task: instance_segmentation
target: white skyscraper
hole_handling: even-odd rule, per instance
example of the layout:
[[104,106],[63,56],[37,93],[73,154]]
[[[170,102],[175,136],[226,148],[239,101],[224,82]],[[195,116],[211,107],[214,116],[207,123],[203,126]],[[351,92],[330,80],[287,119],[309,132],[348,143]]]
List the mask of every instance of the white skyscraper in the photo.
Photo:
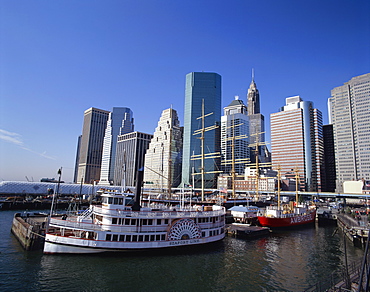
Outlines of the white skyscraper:
[[336,172],[336,191],[339,192],[343,191],[343,181],[359,180],[370,181],[370,86],[370,73],[366,74],[354,77],[343,85],[335,88],[331,92],[331,97],[328,101],[329,116],[330,122],[333,126],[334,145]]
[[166,189],[170,187],[176,187],[181,183],[182,140],[182,130],[178,118],[177,113],[174,109],[170,108],[163,111],[145,156],[144,179],[144,186],[162,189]]
[[122,135],[134,131],[133,112],[129,108],[123,107],[113,107],[112,111],[110,112],[106,128],[104,139],[101,170],[99,185],[108,185],[112,184],[114,177],[114,172],[116,152],[117,139],[118,135]]

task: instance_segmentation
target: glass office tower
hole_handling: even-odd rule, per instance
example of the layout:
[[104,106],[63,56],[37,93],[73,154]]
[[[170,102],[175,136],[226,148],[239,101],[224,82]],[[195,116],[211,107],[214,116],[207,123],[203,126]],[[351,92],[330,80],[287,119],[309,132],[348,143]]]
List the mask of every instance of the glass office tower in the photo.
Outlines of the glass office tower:
[[232,173],[233,168],[236,174],[244,174],[246,165],[250,162],[249,145],[249,120],[247,112],[247,108],[239,97],[237,95],[234,100],[226,107],[224,109],[224,114],[221,118],[221,142],[222,164],[222,171],[227,174]]
[[101,171],[99,185],[109,185],[113,184],[115,164],[116,153],[117,137],[120,135],[126,134],[134,131],[134,124],[133,113],[130,108],[124,107],[113,107],[112,111],[109,114],[107,125],[105,132],[103,148],[102,157]]
[[[194,181],[194,188],[199,188],[201,185],[200,175],[195,175],[193,180],[192,173],[200,173],[201,160],[192,160],[192,156],[200,156],[201,150],[201,142],[198,135],[194,135],[194,132],[202,128],[202,103],[204,104],[204,115],[211,114],[204,118],[205,128],[211,126],[217,125],[219,127],[214,130],[205,132],[204,136],[205,154],[210,153],[220,153],[220,132],[221,108],[221,77],[218,73],[200,72],[193,72],[186,75],[185,103],[184,114],[183,158],[182,167],[182,186],[193,185]],[[220,157],[213,159],[205,159],[204,164],[205,172],[210,172],[219,171]],[[205,188],[211,188],[216,187],[217,173],[209,173],[205,175]]]

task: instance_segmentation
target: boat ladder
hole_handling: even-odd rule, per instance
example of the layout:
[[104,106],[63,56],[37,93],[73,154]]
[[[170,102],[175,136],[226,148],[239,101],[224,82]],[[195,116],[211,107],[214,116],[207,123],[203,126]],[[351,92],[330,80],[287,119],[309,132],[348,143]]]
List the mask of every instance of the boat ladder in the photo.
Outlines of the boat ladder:
[[80,218],[85,219],[87,219],[92,216],[91,215],[93,212],[93,210],[90,208],[86,209],[80,216]]

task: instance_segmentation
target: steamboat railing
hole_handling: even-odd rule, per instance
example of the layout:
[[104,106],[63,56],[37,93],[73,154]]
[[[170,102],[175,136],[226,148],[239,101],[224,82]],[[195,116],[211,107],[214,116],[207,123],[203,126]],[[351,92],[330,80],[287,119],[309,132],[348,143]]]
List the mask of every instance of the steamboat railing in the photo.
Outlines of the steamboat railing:
[[117,217],[130,218],[161,219],[182,218],[180,217],[187,218],[209,217],[225,215],[225,210],[223,206],[220,210],[204,211],[191,210],[157,211],[136,211],[116,209],[107,209],[94,206],[94,212],[96,215],[107,216],[107,215]]

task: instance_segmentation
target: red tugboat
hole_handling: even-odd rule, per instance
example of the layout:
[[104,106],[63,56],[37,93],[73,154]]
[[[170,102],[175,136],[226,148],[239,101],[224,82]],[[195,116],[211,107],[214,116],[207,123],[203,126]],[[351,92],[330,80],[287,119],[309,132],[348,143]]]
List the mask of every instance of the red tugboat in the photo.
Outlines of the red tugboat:
[[298,170],[296,170],[296,201],[295,205],[293,204],[285,205],[281,209],[280,202],[280,168],[278,168],[278,206],[268,206],[265,211],[263,215],[257,216],[259,224],[263,226],[275,228],[288,227],[298,226],[316,222],[315,221],[316,215],[316,206],[312,205],[313,206],[304,205],[298,206],[298,178],[299,180]]

